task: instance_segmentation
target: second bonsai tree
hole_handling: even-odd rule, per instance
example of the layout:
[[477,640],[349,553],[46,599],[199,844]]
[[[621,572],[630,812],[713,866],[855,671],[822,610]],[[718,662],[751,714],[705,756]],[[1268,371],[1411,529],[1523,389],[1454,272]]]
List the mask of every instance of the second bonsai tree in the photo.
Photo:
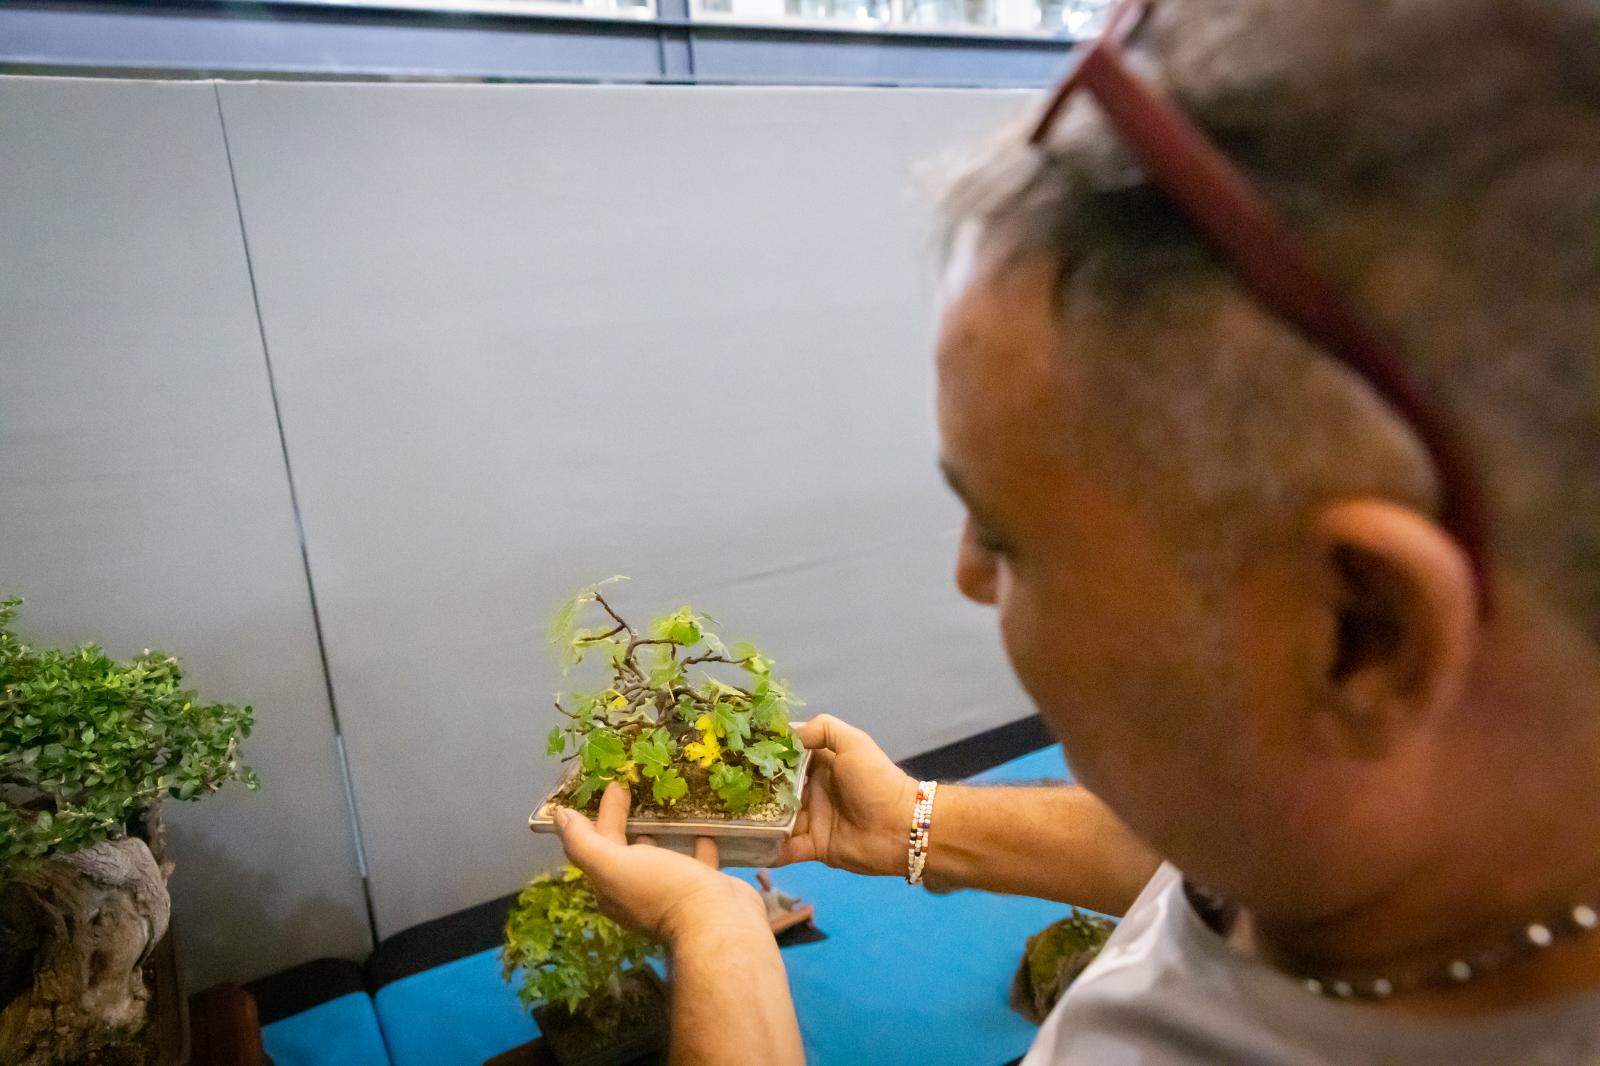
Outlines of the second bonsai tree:
[[561,804],[592,812],[608,782],[620,781],[631,790],[634,812],[682,818],[724,818],[782,821],[799,805],[796,791],[801,749],[789,726],[789,710],[798,702],[773,675],[773,662],[748,643],[727,647],[706,625],[714,620],[686,606],[654,621],[646,633],[636,629],[614,609],[602,590],[617,578],[584,589],[558,611],[551,625],[551,641],[561,646],[565,669],[600,656],[609,664],[609,683],[595,691],[556,697],[556,708],[565,719],[549,733],[548,752],[578,763],[556,798]]

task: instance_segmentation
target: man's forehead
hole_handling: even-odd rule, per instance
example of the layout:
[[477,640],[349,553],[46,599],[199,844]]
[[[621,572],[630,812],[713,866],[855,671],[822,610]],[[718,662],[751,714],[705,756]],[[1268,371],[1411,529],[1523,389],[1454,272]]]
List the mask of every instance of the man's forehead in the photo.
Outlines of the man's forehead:
[[1017,259],[1001,262],[969,250],[966,261],[947,271],[938,355],[942,400],[992,413],[1024,407],[1030,409],[1061,400],[1065,374],[1063,340],[1054,309],[1053,277],[1048,265],[1038,260]]
[[1037,264],[1014,260],[1003,267],[980,259],[958,288],[947,288],[939,351],[939,406],[943,465],[949,481],[976,516],[992,527],[1000,516],[1023,510],[1022,497],[1035,495],[1046,477],[1070,454],[1069,406],[1072,395],[1049,273]]

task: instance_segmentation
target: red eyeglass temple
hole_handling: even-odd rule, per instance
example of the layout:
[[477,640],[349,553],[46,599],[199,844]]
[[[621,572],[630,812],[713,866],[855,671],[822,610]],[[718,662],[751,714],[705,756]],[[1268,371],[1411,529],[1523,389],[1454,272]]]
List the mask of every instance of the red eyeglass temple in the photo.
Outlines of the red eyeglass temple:
[[1484,616],[1491,610],[1488,522],[1478,475],[1456,430],[1418,386],[1392,340],[1355,311],[1349,298],[1313,261],[1296,237],[1235,167],[1186,116],[1134,75],[1121,60],[1121,45],[1151,11],[1153,0],[1124,0],[1113,9],[1104,35],[1085,51],[1047,103],[1029,141],[1041,146],[1074,91],[1081,87],[1091,91],[1107,119],[1154,181],[1224,254],[1233,272],[1264,306],[1295,327],[1306,338],[1361,376],[1410,426],[1434,462],[1441,499],[1440,523],[1457,540],[1472,564]]

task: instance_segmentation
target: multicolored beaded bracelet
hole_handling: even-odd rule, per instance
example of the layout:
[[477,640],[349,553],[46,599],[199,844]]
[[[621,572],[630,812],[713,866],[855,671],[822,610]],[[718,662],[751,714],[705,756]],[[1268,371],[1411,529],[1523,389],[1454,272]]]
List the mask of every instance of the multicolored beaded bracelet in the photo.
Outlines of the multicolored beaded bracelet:
[[909,835],[907,883],[914,885],[921,882],[929,844],[932,813],[937,786],[937,781],[920,781],[918,787]]

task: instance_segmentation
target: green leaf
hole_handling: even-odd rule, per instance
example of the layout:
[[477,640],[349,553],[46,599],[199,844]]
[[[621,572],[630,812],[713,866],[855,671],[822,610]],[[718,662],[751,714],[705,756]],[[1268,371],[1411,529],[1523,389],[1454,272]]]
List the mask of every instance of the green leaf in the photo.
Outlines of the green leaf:
[[671,805],[687,793],[687,783],[675,769],[668,769],[652,782],[652,796],[658,804]]
[[587,605],[594,603],[599,589],[607,585],[628,579],[620,574],[608,579],[586,586],[558,607],[552,616],[547,628],[548,639],[553,644],[561,645],[561,665],[564,672],[579,664],[589,642],[611,627],[580,633],[578,629],[578,617]]
[[741,661],[744,669],[753,675],[759,677],[764,677],[770,674],[774,662],[765,656],[752,644],[748,642],[739,642],[733,646],[733,656]]
[[590,801],[594,794],[608,783],[608,779],[600,776],[586,775],[580,778],[578,786],[570,797],[570,805],[575,808],[584,808]]
[[795,757],[790,746],[778,740],[767,739],[747,746],[743,753],[744,758],[769,780],[781,777],[794,763]]
[[655,664],[650,668],[646,682],[649,687],[657,689],[670,689],[682,684],[685,679],[685,672],[681,662],[671,657],[670,653],[663,649],[658,651]]
[[657,639],[669,640],[682,647],[690,647],[700,642],[703,632],[700,619],[690,607],[686,606],[671,614],[656,620],[652,627],[653,636]]
[[789,810],[797,809],[800,805],[800,798],[794,787],[792,780],[787,777],[778,783],[775,789],[775,797],[779,803]]
[[665,728],[657,728],[652,734],[636,739],[631,748],[631,756],[646,778],[657,779],[669,771],[673,753],[671,736]]
[[756,727],[764,731],[778,733],[787,732],[789,728],[787,703],[776,696],[768,689],[758,691],[752,703],[751,717]]
[[751,733],[751,712],[741,710],[728,701],[719,701],[712,707],[711,718],[717,734],[725,739],[729,748],[736,752],[742,750]]
[[547,740],[547,754],[552,756],[564,754],[566,745],[566,738],[563,730],[559,725],[552,728]]
[[573,708],[574,724],[572,728],[579,734],[587,733],[593,726],[596,718],[602,716],[604,692],[586,694],[573,696]]
[[753,778],[748,768],[721,764],[712,769],[709,782],[711,788],[716,793],[730,813],[737,815],[744,813],[752,803]]
[[584,737],[581,749],[580,760],[583,769],[589,774],[608,777],[614,776],[625,760],[623,740],[619,735],[609,730],[595,729]]
[[574,634],[575,619],[579,611],[586,605],[595,601],[595,594],[600,588],[629,579],[623,575],[615,575],[607,579],[593,583],[581,589],[572,597],[560,605],[553,614],[548,625],[548,634],[551,643],[563,643],[571,640]]

